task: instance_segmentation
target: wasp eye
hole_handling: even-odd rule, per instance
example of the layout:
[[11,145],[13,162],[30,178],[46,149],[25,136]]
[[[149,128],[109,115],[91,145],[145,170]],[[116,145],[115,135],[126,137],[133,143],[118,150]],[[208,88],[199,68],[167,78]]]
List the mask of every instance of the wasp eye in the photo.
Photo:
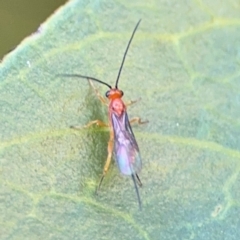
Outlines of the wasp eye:
[[107,91],[105,95],[107,98],[109,97],[110,93],[110,91]]

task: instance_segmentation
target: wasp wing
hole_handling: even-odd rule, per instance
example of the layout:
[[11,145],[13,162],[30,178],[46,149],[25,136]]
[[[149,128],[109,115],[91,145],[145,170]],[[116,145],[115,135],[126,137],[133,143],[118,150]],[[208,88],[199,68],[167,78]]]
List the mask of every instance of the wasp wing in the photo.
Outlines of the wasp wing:
[[139,149],[134,134],[130,125],[129,119],[126,111],[124,111],[119,115],[115,114],[117,113],[112,113],[111,116],[112,124],[114,132],[114,143],[115,155],[118,166],[121,173],[125,175],[131,175],[137,173],[141,170],[142,164]]

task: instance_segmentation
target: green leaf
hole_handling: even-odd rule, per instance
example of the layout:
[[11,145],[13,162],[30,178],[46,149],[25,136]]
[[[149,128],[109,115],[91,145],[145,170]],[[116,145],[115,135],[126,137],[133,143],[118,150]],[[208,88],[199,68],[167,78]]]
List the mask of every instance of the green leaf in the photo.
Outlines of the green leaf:
[[[240,71],[240,31],[239,2],[205,1],[151,1],[147,3],[140,1],[80,1],[75,0],[60,9],[33,35],[26,39],[11,53],[6,56],[0,65],[0,130],[1,134],[0,153],[0,239],[7,239],[229,239],[239,239],[240,211],[239,171],[240,167]],[[139,116],[144,120],[150,120],[148,124],[132,127],[142,154],[143,167],[140,177],[143,183],[140,193],[144,208],[140,212],[131,178],[122,176],[113,161],[98,196],[94,195],[107,155],[108,130],[95,127],[77,130],[70,129],[71,125],[83,126],[92,120],[99,119],[107,122],[107,109],[97,98],[86,80],[82,79],[57,77],[59,73],[77,73],[94,77],[114,85],[123,54],[135,25],[141,17],[142,21],[131,44],[118,87],[124,91],[124,101],[142,99],[127,109],[130,117]],[[105,86],[95,83],[101,95],[107,90]]]

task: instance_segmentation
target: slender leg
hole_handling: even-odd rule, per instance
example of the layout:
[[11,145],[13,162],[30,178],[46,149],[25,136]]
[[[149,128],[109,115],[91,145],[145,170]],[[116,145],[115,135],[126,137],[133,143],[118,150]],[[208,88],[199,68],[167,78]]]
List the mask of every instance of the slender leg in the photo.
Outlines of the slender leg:
[[131,176],[134,183],[134,185],[136,192],[139,206],[140,211],[141,210],[141,206],[142,206],[140,197],[137,185],[136,181],[135,176],[133,173]]
[[128,106],[132,105],[138,102],[140,99],[136,99],[138,100],[132,100],[126,103],[125,105]]
[[[103,172],[101,177],[97,188],[96,189],[96,194],[98,194],[98,192],[102,183],[103,180],[109,168],[111,161],[113,149],[113,139],[114,137],[112,129],[110,133],[110,138],[108,142],[108,154],[107,159],[104,166]],[[87,128],[91,126],[92,125],[96,124],[97,126],[104,127],[109,127],[109,125],[99,120],[95,120],[88,123],[88,124],[82,127],[78,126],[71,126],[71,128],[79,130],[83,128]]]
[[140,117],[135,117],[131,119],[130,122],[130,123],[134,123],[137,122],[139,124],[144,124],[150,122],[148,120],[144,121],[142,121]]
[[[114,137],[112,129],[110,133],[110,138],[108,142],[108,154],[107,159],[104,166],[103,172],[101,177],[97,188],[96,189],[96,194],[98,194],[98,192],[102,183],[103,180],[109,168],[111,161],[113,149],[113,139]],[[99,120],[95,120],[88,123],[88,124],[82,127],[80,126],[71,126],[71,128],[78,130],[82,129],[83,128],[87,128],[95,124],[98,126],[103,127],[109,127],[109,125]]]
[[109,168],[111,162],[113,149],[113,139],[114,137],[112,129],[110,132],[110,138],[108,142],[108,154],[107,159],[104,166],[103,172],[101,177],[97,188],[96,189],[96,194],[98,194],[98,192],[102,183],[103,180]]
[[95,124],[98,126],[103,127],[108,127],[109,125],[99,120],[93,120],[95,121],[91,121],[87,124],[83,126],[71,126],[69,127],[77,130],[79,130],[83,128],[87,128]]
[[139,186],[142,187],[142,183],[137,173],[136,175],[135,173],[137,181]]
[[96,95],[103,104],[108,106],[108,100],[106,98],[102,97],[102,96],[99,92],[95,87],[91,80],[89,80],[89,82],[94,91]]

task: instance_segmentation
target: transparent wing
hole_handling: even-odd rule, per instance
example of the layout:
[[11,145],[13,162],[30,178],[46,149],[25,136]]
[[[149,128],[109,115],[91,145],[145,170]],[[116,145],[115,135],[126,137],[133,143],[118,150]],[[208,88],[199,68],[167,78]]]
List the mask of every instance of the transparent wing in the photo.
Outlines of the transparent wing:
[[124,111],[119,117],[116,113],[112,113],[111,118],[114,131],[114,143],[115,155],[116,159],[120,172],[126,175],[131,175],[137,173],[141,170],[142,164],[139,150],[135,137],[131,128],[127,113]]

